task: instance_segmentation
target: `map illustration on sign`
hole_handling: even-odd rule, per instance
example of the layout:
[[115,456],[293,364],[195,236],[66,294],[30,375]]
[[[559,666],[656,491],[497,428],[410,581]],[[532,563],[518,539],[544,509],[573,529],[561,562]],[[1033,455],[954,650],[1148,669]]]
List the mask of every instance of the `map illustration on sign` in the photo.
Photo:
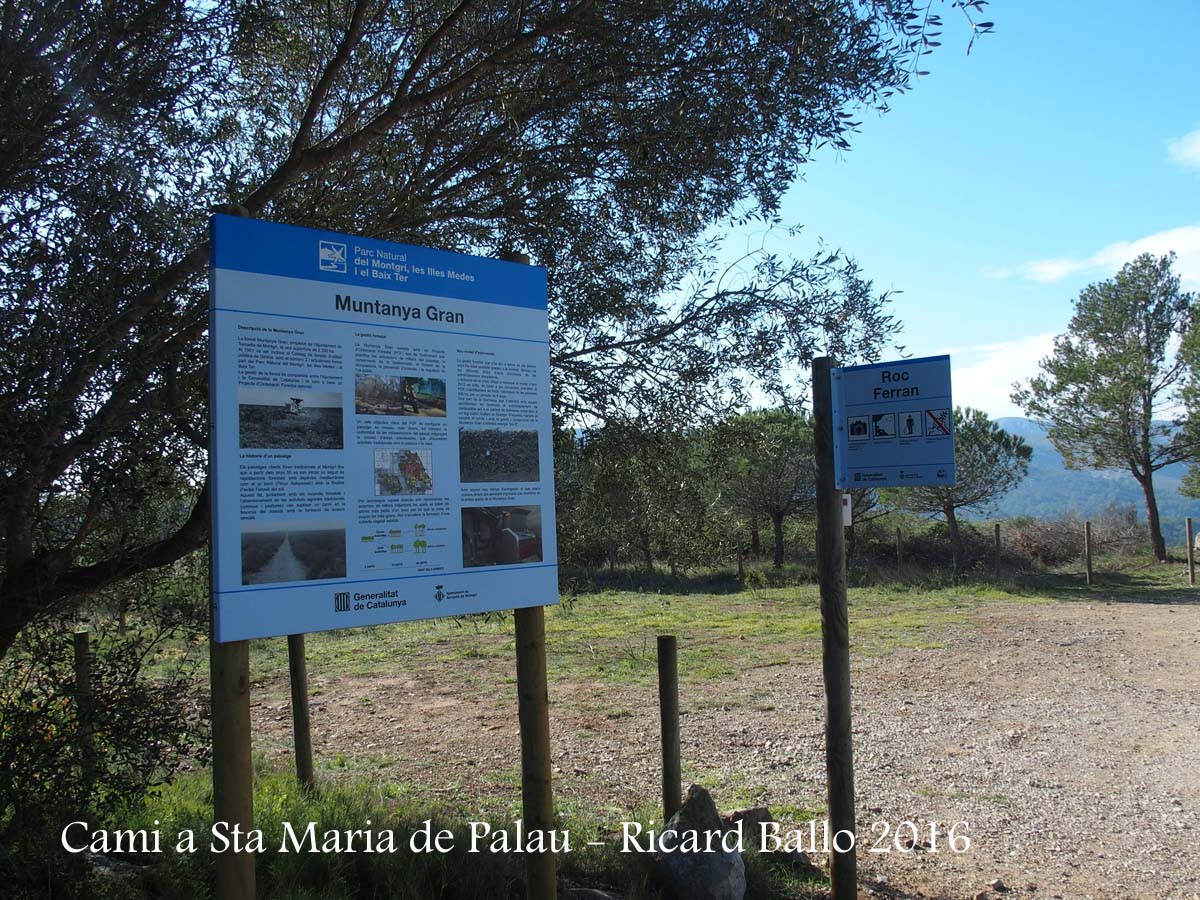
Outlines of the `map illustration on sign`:
[[835,480],[839,488],[954,484],[953,408],[950,385],[950,357],[941,356],[831,369],[834,426]]
[[537,267],[218,214],[212,221],[210,341],[214,636],[226,641],[557,603],[558,597],[546,273]]

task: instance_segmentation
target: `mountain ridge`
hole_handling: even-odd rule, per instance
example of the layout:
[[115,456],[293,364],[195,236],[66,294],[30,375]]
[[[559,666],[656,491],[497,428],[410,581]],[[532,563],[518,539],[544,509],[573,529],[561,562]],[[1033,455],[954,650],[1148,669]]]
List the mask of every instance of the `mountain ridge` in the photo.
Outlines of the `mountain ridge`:
[[[1002,428],[1023,438],[1034,449],[1028,476],[996,504],[986,518],[1010,518],[1022,516],[1051,519],[1074,512],[1084,518],[1096,518],[1110,506],[1135,508],[1140,521],[1145,522],[1145,503],[1141,487],[1130,473],[1121,470],[1068,469],[1048,438],[1045,428],[1033,420],[1021,417],[1003,417],[996,420]],[[1154,487],[1164,534],[1169,544],[1185,543],[1185,517],[1200,519],[1200,500],[1185,497],[1178,491],[1190,464],[1181,461],[1154,472]]]

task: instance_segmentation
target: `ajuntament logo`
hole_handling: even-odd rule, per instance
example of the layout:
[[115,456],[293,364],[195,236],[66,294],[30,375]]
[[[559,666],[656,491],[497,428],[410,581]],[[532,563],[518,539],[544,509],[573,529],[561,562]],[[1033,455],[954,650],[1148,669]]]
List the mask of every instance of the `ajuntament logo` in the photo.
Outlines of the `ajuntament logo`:
[[350,592],[338,592],[334,594],[334,607],[336,612],[344,612],[350,610]]
[[435,586],[435,597],[436,601],[440,603],[445,600],[446,595],[444,589],[444,585],[440,584]]

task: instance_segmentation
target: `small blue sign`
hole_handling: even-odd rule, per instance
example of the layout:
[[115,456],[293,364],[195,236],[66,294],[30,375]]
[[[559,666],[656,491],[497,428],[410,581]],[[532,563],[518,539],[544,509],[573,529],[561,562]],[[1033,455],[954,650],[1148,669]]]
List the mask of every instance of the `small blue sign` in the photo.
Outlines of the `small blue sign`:
[[955,484],[952,387],[949,355],[831,369],[836,486],[843,489],[877,487],[902,487]]

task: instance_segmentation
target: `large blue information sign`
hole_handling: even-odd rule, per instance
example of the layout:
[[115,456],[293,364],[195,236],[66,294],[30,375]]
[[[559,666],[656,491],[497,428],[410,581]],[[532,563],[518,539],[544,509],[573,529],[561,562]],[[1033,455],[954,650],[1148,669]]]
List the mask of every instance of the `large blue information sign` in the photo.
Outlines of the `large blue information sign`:
[[843,489],[890,486],[951,485],[955,484],[953,407],[949,355],[831,369],[835,468],[836,486]]
[[549,604],[558,599],[553,473],[546,274],[543,268],[235,217],[213,217],[210,325],[214,637],[224,641]]

